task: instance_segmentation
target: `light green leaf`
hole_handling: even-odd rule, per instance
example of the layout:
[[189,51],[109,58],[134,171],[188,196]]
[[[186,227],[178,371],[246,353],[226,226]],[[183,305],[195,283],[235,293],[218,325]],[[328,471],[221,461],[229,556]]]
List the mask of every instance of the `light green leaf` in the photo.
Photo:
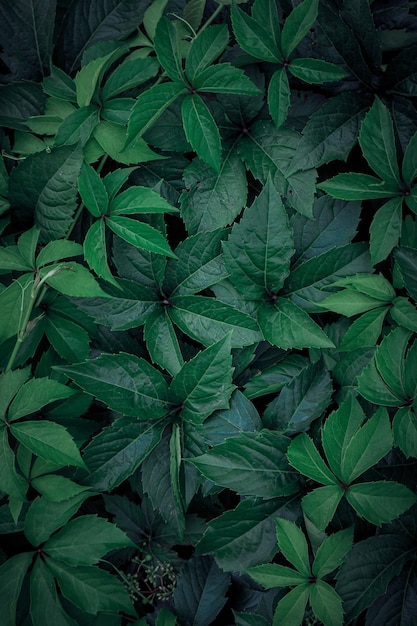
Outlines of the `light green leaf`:
[[179,343],[169,315],[167,309],[159,309],[154,311],[146,318],[144,330],[144,336],[146,343],[152,362],[167,370],[170,375],[174,377],[180,370],[184,363]]
[[159,65],[155,58],[149,57],[147,58],[138,58],[132,59],[128,58],[117,66],[107,79],[101,93],[103,100],[109,100],[122,93],[136,87],[154,77],[158,73]]
[[312,568],[313,575],[318,578],[322,578],[331,573],[340,566],[344,558],[352,547],[353,541],[353,526],[332,534],[325,538],[319,547],[316,553]]
[[384,198],[395,197],[399,195],[398,186],[390,182],[386,182],[368,174],[356,173],[343,173],[335,176],[331,179],[317,185],[317,188],[323,190],[330,195],[336,198],[348,200],[360,200]]
[[101,219],[97,219],[90,227],[84,239],[83,247],[84,249],[84,257],[89,266],[97,275],[118,288],[118,284],[111,272],[108,263],[107,257],[106,234],[105,222]]
[[352,437],[350,441],[344,449],[341,461],[341,478],[347,484],[349,484],[371,467],[377,464],[379,460],[385,456],[392,448],[393,440],[388,412],[385,408],[380,407],[372,417],[365,422]]
[[327,485],[329,486],[320,487],[310,492],[302,498],[302,506],[304,513],[320,531],[324,531],[334,515],[339,504],[345,493],[340,485]]
[[359,142],[365,158],[369,165],[380,178],[392,185],[399,185],[401,181],[397,159],[393,123],[390,114],[388,110],[378,97],[376,97],[374,103],[362,122],[361,129],[359,135]]
[[144,14],[143,21],[143,25],[148,36],[153,40],[155,36],[155,31],[158,24],[164,12],[165,8],[167,4],[167,0],[157,0],[150,3],[146,10]]
[[218,485],[232,489],[243,495],[253,495],[266,498],[271,498],[289,495],[298,491],[298,474],[291,469],[287,462],[285,454],[289,442],[288,438],[273,431],[264,430],[259,432],[249,433],[242,432],[238,436],[227,438],[224,443],[216,445],[203,455],[190,460],[204,476]]
[[106,225],[117,235],[130,244],[158,254],[176,258],[163,234],[155,228],[144,222],[129,218],[114,215],[106,219]]
[[49,474],[47,475],[31,478],[31,486],[48,500],[52,502],[61,502],[69,499],[90,489],[88,487],[82,486],[61,475]]
[[351,351],[366,347],[375,347],[382,330],[384,320],[389,309],[389,306],[374,309],[364,314],[358,319],[353,322],[344,336],[342,341],[338,347],[338,351]]
[[207,68],[200,73],[196,78],[194,82],[194,88],[200,93],[239,94],[242,95],[255,96],[260,95],[262,92],[248,77],[242,70],[228,63],[221,63]]
[[288,66],[288,71],[296,77],[310,84],[320,84],[333,81],[341,81],[344,77],[348,76],[347,72],[341,68],[339,66],[320,59],[308,58],[298,58],[291,61]]
[[335,312],[348,317],[354,316],[383,306],[385,303],[379,299],[372,297],[360,292],[349,289],[345,289],[337,292],[316,304],[323,309]]
[[102,120],[96,127],[94,131],[94,139],[96,140],[103,152],[109,155],[114,161],[128,165],[157,160],[164,158],[152,150],[142,138],[134,136],[126,148],[126,130],[124,126]]
[[279,626],[284,623],[287,626],[301,626],[305,612],[306,607],[309,596],[310,584],[308,581],[295,587],[279,601],[274,613],[273,622],[273,626]]
[[207,28],[201,31],[192,41],[186,58],[185,71],[188,79],[192,84],[199,74],[216,60],[225,49],[229,40],[229,33],[226,24],[218,24]]
[[187,95],[183,100],[181,110],[185,134],[193,149],[199,157],[217,172],[220,172],[221,158],[221,149],[220,134],[213,117],[206,105],[197,93],[192,95]]
[[277,129],[283,126],[287,118],[288,111],[290,104],[290,97],[291,93],[286,70],[283,67],[274,73],[271,78],[268,89],[268,109]]
[[294,252],[293,235],[284,206],[270,178],[265,186],[250,208],[246,209],[239,223],[234,225],[228,240],[223,246],[226,267],[229,272],[231,281],[242,294],[251,299],[256,299],[275,294],[280,290],[290,270],[290,260]]
[[107,293],[103,291],[96,280],[87,268],[76,262],[70,261],[53,265],[49,265],[40,269],[39,275],[45,280],[45,283],[60,293],[68,296],[79,297],[110,297]]
[[222,339],[227,334],[231,335],[231,347],[241,347],[254,344],[262,338],[255,319],[231,306],[222,303],[216,299],[190,295],[181,296],[177,295],[171,298],[170,302],[172,306],[169,310],[169,314],[174,323],[185,333],[203,344],[208,346]]
[[287,59],[311,28],[316,20],[318,11],[318,0],[304,0],[292,10],[285,21],[281,35],[281,48],[284,58]]
[[91,104],[76,110],[66,117],[59,127],[55,137],[55,147],[73,146],[80,143],[83,147],[87,143],[99,122],[100,116],[100,110],[95,104]]
[[184,364],[172,382],[169,391],[170,402],[179,405],[181,418],[194,424],[202,424],[207,417],[216,410],[229,407],[229,400],[234,387],[232,383],[232,359],[230,351],[230,335],[226,335],[223,339],[198,353],[194,358]]
[[46,378],[33,378],[26,382],[20,389],[9,407],[8,416],[9,421],[13,421],[40,410],[44,406],[55,401],[68,398],[76,393],[75,390],[54,380]]
[[55,560],[62,561],[70,566],[91,565],[96,564],[99,560],[112,550],[135,546],[133,542],[115,525],[103,518],[95,515],[83,515],[72,520],[63,527],[44,544],[43,551]]
[[333,485],[337,483],[335,477],[325,464],[311,438],[304,433],[300,433],[297,437],[293,439],[288,449],[287,457],[290,464],[301,473],[318,482],[325,485]]
[[330,348],[335,347],[333,343],[324,332],[311,318],[308,314],[290,300],[286,298],[278,297],[274,303],[265,302],[261,304],[258,310],[258,322],[265,339],[272,344],[284,349],[312,347],[323,348]]
[[147,420],[159,418],[167,412],[167,384],[162,374],[143,359],[127,353],[104,354],[92,360],[68,366],[59,366],[54,368],[69,377],[86,392],[96,397],[112,409],[128,416]]
[[2,610],[2,618],[8,626],[16,626],[18,622],[16,614],[20,594],[24,578],[31,563],[33,558],[33,552],[23,552],[13,556],[0,566],[0,599]]
[[369,229],[370,235],[370,251],[372,264],[374,265],[386,259],[398,242],[401,235],[402,225],[402,211],[403,197],[396,197],[386,202],[375,214]]
[[266,589],[271,589],[277,587],[283,587],[299,585],[306,582],[306,577],[308,580],[308,574],[307,576],[291,568],[276,564],[263,564],[247,569],[246,571],[255,581]]
[[11,424],[10,431],[16,439],[36,455],[48,461],[62,465],[71,465],[86,469],[85,464],[73,439],[66,428],[56,423],[42,420]]
[[342,599],[334,589],[327,583],[319,579],[315,584],[310,586],[310,602],[313,612],[317,619],[321,621],[326,626],[343,626],[344,622],[343,617]]
[[283,555],[304,578],[309,578],[311,575],[307,542],[303,532],[295,523],[284,518],[280,518],[276,520],[276,528],[278,545]]
[[78,187],[81,198],[87,209],[91,212],[94,217],[99,217],[106,214],[109,200],[107,192],[102,180],[98,173],[91,166],[84,162],[81,169],[80,175],[78,179]]
[[95,59],[86,64],[79,70],[75,76],[74,81],[76,89],[77,99],[77,103],[80,108],[90,105],[92,99],[94,95],[97,86],[100,82],[103,75],[106,70],[111,64],[114,61],[123,54],[127,49],[122,46],[118,46],[112,51],[106,55]]
[[404,397],[401,395],[397,395],[385,382],[378,371],[373,358],[363,369],[357,379],[357,390],[364,398],[377,405],[396,407],[401,406],[404,402]]
[[392,481],[379,481],[377,482],[362,483],[351,485],[346,492],[346,499],[360,516],[377,526],[388,523],[397,518],[411,507],[417,501],[417,497],[412,491],[402,484]]
[[42,248],[36,258],[36,267],[40,268],[48,264],[61,260],[75,256],[80,256],[82,253],[82,245],[72,241],[60,239],[60,240],[51,241]]
[[59,586],[63,595],[83,612],[95,615],[102,611],[115,612],[122,611],[130,615],[136,615],[128,593],[122,583],[113,575],[96,567],[82,566],[72,567],[48,558],[45,564],[58,581]]

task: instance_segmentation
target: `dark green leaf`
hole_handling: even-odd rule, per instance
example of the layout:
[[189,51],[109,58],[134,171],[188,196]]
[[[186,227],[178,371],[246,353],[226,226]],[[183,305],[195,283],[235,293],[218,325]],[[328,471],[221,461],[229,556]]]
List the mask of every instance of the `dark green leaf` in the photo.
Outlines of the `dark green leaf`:
[[360,200],[384,198],[394,197],[399,195],[398,186],[392,183],[388,183],[368,174],[356,173],[344,173],[337,175],[331,179],[317,185],[318,188],[323,190],[330,195],[336,198],[347,200]]
[[279,601],[274,614],[274,620],[276,624],[283,623],[293,626],[299,626],[302,622],[310,592],[310,582],[306,582],[298,585],[288,593]]
[[82,246],[76,242],[62,239],[48,242],[40,251],[36,259],[36,267],[40,268],[50,263],[69,258],[82,255]]
[[54,577],[40,558],[38,558],[35,563],[31,572],[30,581],[30,616],[34,626],[41,626],[51,619],[56,626],[76,626],[76,622],[64,612],[55,585]]
[[16,626],[17,622],[16,617],[16,612],[20,594],[24,578],[33,558],[33,553],[29,552],[22,552],[14,556],[1,565],[0,570],[0,600],[2,608],[2,617],[9,626]]
[[232,360],[230,350],[230,335],[226,335],[223,339],[198,353],[194,358],[184,364],[172,382],[169,391],[169,396],[171,403],[179,405],[181,418],[194,424],[202,424],[207,417],[216,410],[228,407],[231,394],[234,388],[232,384]]
[[192,40],[190,48],[187,55],[185,69],[187,76],[192,85],[197,76],[217,59],[227,46],[229,39],[229,33],[226,24],[213,25],[203,30]]
[[196,78],[194,82],[194,88],[200,93],[236,94],[253,96],[260,95],[261,91],[248,77],[242,70],[228,63],[222,63],[207,68],[200,73]]
[[62,465],[72,465],[85,468],[85,464],[73,439],[66,428],[56,423],[42,420],[13,424],[9,428],[14,437],[35,454],[48,461]]
[[167,309],[165,308],[155,310],[146,318],[144,332],[144,336],[146,343],[152,362],[157,364],[167,370],[171,376],[175,376],[179,371],[184,363],[179,343]]
[[104,100],[109,100],[124,92],[132,89],[154,77],[157,73],[159,67],[155,58],[145,58],[127,59],[123,62],[119,64],[106,81],[102,91],[102,96]]
[[230,583],[230,575],[221,571],[212,558],[208,557],[194,557],[185,563],[181,570],[173,596],[175,612],[181,621],[191,623],[195,626],[209,626],[213,621],[226,603],[225,595]]
[[75,394],[75,390],[54,380],[46,378],[32,378],[21,387],[9,407],[8,414],[8,420],[13,421],[40,410],[44,406],[54,401],[67,398]]
[[415,568],[411,562],[410,566],[404,568],[398,576],[394,577],[388,585],[386,592],[377,599],[367,611],[367,622],[368,626],[379,626],[380,618],[381,615],[388,615],[392,616],[392,624],[396,623],[404,625],[413,620],[413,616],[416,610],[416,600],[417,580]]
[[144,140],[135,136],[126,148],[126,130],[124,126],[117,124],[104,121],[100,121],[94,130],[94,138],[104,152],[108,154],[114,161],[128,165],[161,159],[161,156],[151,150]]
[[391,481],[379,481],[377,482],[362,483],[351,485],[346,492],[346,499],[361,517],[366,519],[377,526],[388,523],[397,518],[411,507],[415,503],[417,499],[415,495],[410,489],[399,483]]
[[185,82],[179,45],[179,40],[178,31],[174,23],[165,17],[162,17],[159,21],[156,28],[154,42],[155,50],[157,54],[159,62],[165,70],[169,77],[174,81]]
[[55,138],[55,146],[68,146],[80,143],[84,146],[90,138],[99,121],[99,110],[96,105],[92,104],[76,110],[67,117],[65,119],[60,126]]
[[272,118],[277,128],[283,126],[287,118],[289,106],[290,106],[290,88],[286,69],[282,68],[275,72],[271,78],[268,89],[268,108]]
[[276,294],[281,288],[289,272],[290,260],[294,252],[293,237],[286,212],[279,195],[269,178],[264,188],[251,207],[246,209],[239,224],[235,224],[227,242],[224,246],[225,264],[235,287],[247,297],[257,299],[269,295]]
[[295,523],[284,518],[280,518],[276,520],[276,529],[278,544],[282,554],[291,564],[295,569],[305,577],[309,577],[311,574],[309,559],[308,547],[306,539],[303,532]]
[[61,502],[52,502],[44,497],[37,497],[31,504],[25,518],[24,527],[24,532],[29,542],[36,547],[48,540],[51,534],[66,524],[69,520],[78,510],[81,505],[87,498],[91,496],[91,493],[82,493]]
[[302,506],[304,514],[312,521],[319,531],[324,531],[333,517],[340,502],[345,494],[343,488],[339,485],[334,484],[321,487],[309,492],[302,500]]
[[106,219],[106,225],[117,235],[132,245],[136,246],[155,253],[176,258],[164,236],[158,230],[146,223],[130,218],[122,217],[117,215],[113,215]]
[[400,448],[404,455],[408,458],[417,456],[417,422],[415,414],[409,407],[402,407],[396,412],[393,422],[393,432],[395,444]]
[[288,71],[297,78],[311,84],[320,84],[333,81],[339,81],[348,75],[347,73],[337,65],[319,59],[309,58],[299,58],[291,61],[288,66]]
[[131,354],[120,353],[118,354],[104,354],[92,360],[64,367],[60,366],[55,368],[69,377],[88,393],[96,397],[112,409],[125,415],[147,420],[156,419],[164,415],[167,410],[167,385],[161,373],[144,360]]
[[48,500],[52,502],[61,502],[73,497],[89,489],[88,487],[82,486],[61,475],[50,474],[31,478],[31,486]]
[[82,566],[72,567],[51,559],[47,559],[46,565],[58,581],[59,586],[63,595],[84,612],[95,615],[99,612],[104,611],[114,612],[123,611],[130,615],[135,615],[128,592],[120,581],[114,576],[107,572],[96,567]]
[[269,31],[264,26],[241,10],[233,2],[232,7],[232,18],[233,30],[237,40],[242,49],[251,55],[258,59],[275,63],[282,60],[282,55],[274,39],[273,34]]
[[106,214],[109,200],[107,192],[102,180],[95,170],[86,163],[83,163],[78,181],[78,187],[82,201],[95,218]]
[[95,489],[106,491],[110,491],[132,475],[146,457],[160,441],[165,424],[155,424],[143,420],[134,422],[131,418],[118,418],[111,425],[103,429],[89,444],[85,449],[85,459],[90,471],[88,482]]
[[21,501],[25,501],[28,484],[26,480],[16,471],[15,460],[15,455],[8,441],[8,433],[6,428],[2,427],[0,430],[0,490],[11,497]]
[[281,47],[284,58],[287,59],[311,28],[316,20],[318,11],[318,0],[305,0],[293,9],[285,21],[281,35]]
[[135,546],[120,529],[103,518],[92,515],[84,515],[72,520],[46,542],[43,547],[44,552],[55,560],[62,561],[70,566],[93,565],[112,550]]
[[417,288],[415,279],[417,268],[417,250],[410,247],[401,246],[394,251],[394,257],[396,262],[397,262],[400,274],[405,284],[408,294],[415,300],[417,300]]
[[0,373],[0,419],[3,420],[6,418],[6,412],[11,401],[18,391],[30,376],[30,371],[28,367],[12,371]]
[[413,549],[408,537],[388,534],[369,538],[363,541],[356,543],[348,555],[339,572],[336,589],[344,601],[345,619],[347,623],[356,617],[372,604],[386,589],[387,585],[392,578],[400,572],[406,561],[410,559]]
[[184,128],[187,139],[198,156],[218,173],[220,172],[221,160],[221,147],[219,131],[212,115],[200,96],[197,94],[192,95],[187,95],[183,100],[181,109]]
[[374,103],[362,122],[361,129],[359,135],[359,142],[365,157],[369,165],[380,178],[393,185],[400,185],[400,176],[397,158],[394,133],[394,129],[392,119],[388,110],[383,104],[379,98],[376,98]]
[[268,498],[274,498],[295,493],[298,489],[298,482],[297,473],[292,470],[288,464],[285,455],[289,442],[288,438],[275,432],[264,430],[257,433],[242,433],[238,436],[226,439],[224,443],[217,445],[201,456],[190,460],[204,476],[218,485],[232,489],[243,495],[253,495]]
[[290,354],[278,363],[254,375],[245,385],[244,393],[247,398],[251,399],[279,391],[293,379],[308,363],[301,355]]
[[321,578],[331,573],[340,566],[347,553],[351,550],[353,542],[353,527],[350,527],[326,537],[317,550],[312,568],[312,572],[314,576]]
[[288,449],[287,456],[290,464],[301,473],[318,482],[325,485],[332,485],[336,484],[335,476],[330,471],[321,457],[311,438],[304,433],[302,433],[295,438],[291,443]]
[[402,167],[402,173],[404,181],[411,185],[417,176],[416,146],[417,140],[417,133],[415,133],[410,140],[405,151]]
[[116,286],[117,288],[118,285],[109,267],[107,257],[106,232],[105,223],[103,219],[98,219],[90,227],[85,237],[83,245],[84,251],[84,257],[89,266],[99,277]]
[[70,296],[77,297],[110,297],[101,288],[99,284],[87,268],[78,263],[70,261],[71,262],[60,263],[56,265],[50,265],[41,269],[39,273],[43,280],[45,278],[45,283],[60,293]]
[[342,599],[333,588],[327,583],[319,579],[315,584],[310,587],[310,603],[314,614],[317,619],[321,620],[323,624],[343,624],[343,614]]
[[338,348],[339,351],[350,351],[366,347],[372,347],[376,345],[382,330],[384,320],[389,309],[389,306],[376,308],[364,314],[358,319],[353,322],[344,336],[342,341]]
[[154,213],[175,212],[178,210],[169,204],[164,198],[154,191],[146,187],[138,186],[132,186],[120,193],[111,201],[108,213],[113,216],[123,214],[128,215],[144,213]]
[[249,569],[247,573],[258,583],[268,589],[276,587],[283,587],[300,585],[304,583],[308,580],[308,574],[307,576],[292,568],[274,563],[272,564],[259,565]]

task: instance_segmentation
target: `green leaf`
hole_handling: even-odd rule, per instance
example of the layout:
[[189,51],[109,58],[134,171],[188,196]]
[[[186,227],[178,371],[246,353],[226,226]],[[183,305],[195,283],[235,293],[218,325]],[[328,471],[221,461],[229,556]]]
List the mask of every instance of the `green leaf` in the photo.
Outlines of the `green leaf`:
[[63,596],[84,612],[95,615],[102,611],[116,612],[123,611],[130,615],[135,615],[129,595],[122,583],[114,576],[96,567],[82,566],[73,567],[51,559],[46,559],[46,565],[57,580]]
[[171,206],[163,197],[151,189],[141,186],[132,186],[120,193],[111,202],[108,213],[111,216],[124,214],[128,215],[144,213],[154,213],[175,212],[179,211],[175,207]]
[[70,566],[91,565],[95,564],[110,551],[135,546],[124,533],[115,525],[102,518],[95,515],[84,515],[72,520],[63,527],[44,544],[43,549],[47,555],[55,560],[62,561]]
[[290,106],[290,97],[291,93],[286,69],[282,68],[273,73],[268,88],[268,109],[277,129],[283,126],[287,118],[289,106]]
[[90,61],[79,70],[75,76],[74,81],[76,89],[77,99],[77,103],[80,108],[87,106],[91,103],[96,90],[97,85],[100,83],[104,73],[111,63],[121,56],[125,51],[122,46],[118,46],[105,56],[101,56]]
[[344,450],[341,465],[341,477],[344,482],[349,484],[371,467],[375,465],[392,449],[393,441],[389,418],[387,410],[382,407],[357,430]]
[[62,465],[71,465],[83,468],[85,469],[85,464],[73,439],[66,428],[56,423],[43,420],[13,424],[10,427],[10,431],[16,439],[36,455],[48,461]]
[[287,457],[290,464],[301,473],[318,482],[325,485],[333,485],[337,482],[335,477],[325,464],[311,438],[304,433],[302,433],[292,440],[287,452]]
[[80,256],[82,253],[82,246],[75,242],[67,240],[55,240],[48,243],[41,249],[36,259],[36,267],[40,268],[48,264],[61,260],[75,256]]
[[135,472],[139,466],[160,441],[165,427],[165,423],[156,424],[142,420],[134,421],[129,417],[115,419],[112,424],[106,427],[97,435],[93,439],[85,449],[84,457],[89,468],[90,472],[86,480],[94,489],[105,491],[111,491]]
[[233,30],[240,47],[248,53],[258,59],[275,63],[282,60],[282,56],[271,32],[256,20],[245,13],[241,10],[233,2],[232,7],[232,20]]
[[33,500],[26,515],[24,523],[24,532],[26,537],[31,544],[36,547],[48,540],[51,535],[57,530],[66,524],[77,511],[83,502],[93,494],[89,493],[81,493],[61,502],[52,502],[44,497],[38,497]]
[[80,143],[83,147],[87,143],[99,122],[100,112],[98,108],[94,103],[76,110],[66,117],[59,127],[55,137],[55,146],[59,147],[70,146]]
[[397,395],[385,382],[378,371],[373,358],[363,369],[357,379],[357,390],[364,398],[377,405],[398,407],[404,404],[404,397]]
[[114,215],[106,219],[106,225],[117,235],[127,242],[134,246],[159,254],[175,258],[175,256],[170,247],[163,234],[153,227],[146,223],[133,219]]
[[308,546],[303,531],[293,522],[283,518],[276,520],[276,528],[278,544],[279,548],[284,556],[303,577],[308,578],[311,574],[309,559]]
[[167,4],[167,0],[156,0],[149,5],[144,14],[143,21],[143,25],[148,36],[153,40],[155,36],[155,31],[158,24],[163,14]]
[[386,589],[388,582],[399,573],[406,562],[411,556],[413,549],[409,538],[404,535],[384,534],[357,542],[349,553],[339,572],[336,590],[344,600],[345,620],[347,624],[370,606]]
[[96,280],[86,267],[78,263],[71,261],[41,268],[39,273],[48,285],[64,295],[76,297],[110,297],[101,288]]
[[220,172],[221,160],[221,149],[220,134],[213,117],[206,105],[198,94],[188,95],[183,99],[181,110],[183,123],[186,136],[193,149],[201,159],[217,172]]
[[261,90],[252,82],[242,70],[228,63],[221,63],[207,68],[200,73],[196,78],[193,87],[200,93],[238,94],[256,96],[261,94]]
[[417,332],[417,311],[414,305],[407,298],[399,296],[392,300],[393,305],[390,309],[390,314],[394,321],[405,328],[414,332]]
[[358,291],[347,289],[335,293],[329,296],[316,305],[320,307],[348,317],[354,316],[383,306],[384,302],[379,299],[372,297]]
[[247,180],[244,166],[235,149],[230,147],[225,154],[218,173],[198,158],[194,159],[184,172],[184,181],[186,189],[180,196],[181,208],[181,216],[190,234],[194,234],[201,231],[211,231],[227,225],[233,222],[245,204],[247,195]]
[[289,299],[278,297],[274,303],[265,302],[261,304],[258,310],[258,322],[265,339],[272,344],[284,349],[313,347],[320,348],[330,348],[335,347],[333,343],[319,326],[313,321],[309,315]]
[[329,584],[319,579],[315,584],[310,587],[310,603],[315,617],[327,626],[343,626],[344,622],[343,617],[342,599],[334,589]]
[[226,267],[236,288],[247,297],[256,299],[275,294],[282,286],[289,273],[290,260],[294,252],[293,237],[287,214],[272,181],[269,178],[264,188],[250,208],[246,209],[239,223],[234,225],[228,240],[224,245],[224,254]]
[[130,90],[136,87],[154,77],[158,73],[159,65],[155,58],[149,57],[145,58],[127,59],[117,66],[107,79],[102,90],[102,94],[103,100],[109,100],[122,93]]
[[366,347],[375,347],[382,330],[384,320],[389,309],[388,306],[374,309],[366,313],[353,322],[344,336],[342,341],[338,347],[338,351],[351,351]]
[[101,278],[118,287],[118,284],[112,274],[107,261],[106,232],[104,220],[100,219],[94,222],[89,229],[84,239],[84,257],[90,268]]
[[333,517],[340,502],[344,495],[344,491],[340,485],[329,485],[313,490],[303,497],[302,502],[302,506],[304,513],[320,531],[324,531]]
[[317,578],[321,578],[333,572],[336,568],[340,567],[341,563],[352,547],[353,541],[353,526],[327,536],[317,550],[312,567],[313,576]]
[[160,309],[152,312],[145,321],[144,336],[146,343],[152,362],[157,364],[167,370],[170,375],[174,377],[180,370],[184,363],[179,343],[169,315],[166,309]]
[[56,352],[67,361],[72,362],[76,362],[81,358],[88,358],[90,347],[90,338],[86,330],[77,324],[62,316],[49,311],[47,317],[47,321],[45,331],[46,336]]
[[33,553],[29,552],[23,552],[13,556],[0,566],[0,600],[2,608],[2,617],[8,625],[13,626],[17,625],[16,613],[21,590],[25,576],[33,558]]
[[169,314],[174,323],[186,334],[207,346],[223,339],[225,335],[230,334],[231,346],[235,348],[253,344],[260,340],[261,334],[255,319],[231,306],[222,303],[215,299],[202,296],[187,295],[183,296],[175,295],[170,300],[172,308],[169,309]]
[[285,22],[281,34],[281,47],[283,56],[287,59],[306,35],[316,20],[318,11],[318,0],[305,0],[290,12]]
[[346,499],[360,516],[377,526],[388,523],[397,518],[411,507],[417,500],[416,496],[410,489],[399,483],[392,481],[379,481],[377,482],[362,483],[351,485],[346,492]]
[[159,62],[171,79],[175,81],[185,82],[179,45],[178,31],[174,23],[165,17],[162,17],[159,21],[156,28],[154,42],[155,49]]
[[386,182],[368,174],[356,173],[343,173],[335,176],[331,179],[317,185],[317,188],[323,190],[330,195],[336,198],[348,200],[360,200],[384,198],[395,197],[399,195],[398,186],[390,182]]
[[330,467],[337,477],[341,478],[342,474],[342,465],[344,462],[346,449],[349,445],[352,438],[358,431],[365,419],[365,415],[359,403],[353,394],[349,393],[343,403],[341,403],[338,409],[332,412],[326,420],[322,429],[322,444]]
[[286,626],[301,626],[305,612],[310,590],[310,584],[307,582],[298,585],[282,598],[279,602],[274,613],[273,622],[273,626],[277,626],[281,624],[286,624]]
[[31,486],[48,500],[52,502],[61,502],[73,497],[89,489],[89,487],[82,486],[61,475],[49,474],[47,475],[31,478]]
[[207,28],[201,31],[192,41],[186,57],[185,71],[188,79],[192,85],[198,75],[215,61],[220,56],[227,46],[229,39],[229,33],[226,24],[218,24]]
[[217,409],[228,408],[231,394],[234,388],[232,384],[232,360],[230,350],[230,335],[226,335],[223,339],[198,353],[194,358],[184,364],[172,382],[169,391],[170,402],[180,406],[180,417],[193,424],[202,424],[207,417]]
[[290,354],[278,363],[256,374],[245,384],[244,393],[247,398],[251,399],[271,393],[279,392],[284,387],[308,364],[301,355]]
[[272,559],[276,551],[276,537],[274,531],[274,519],[279,512],[286,510],[286,500],[271,499],[267,500],[247,498],[241,501],[235,509],[226,511],[214,519],[209,521],[204,534],[198,543],[196,550],[197,554],[211,554],[224,571],[237,571],[263,563]]
[[333,81],[339,81],[348,75],[346,71],[339,67],[339,66],[320,59],[308,58],[298,58],[291,61],[288,66],[288,71],[296,77],[310,84],[320,84]]
[[94,139],[96,140],[103,152],[109,155],[114,161],[128,165],[133,164],[156,160],[163,158],[155,152],[151,150],[144,140],[135,136],[126,148],[126,128],[120,124],[101,121],[94,130]]
[[109,201],[107,192],[102,180],[99,175],[91,166],[86,163],[83,163],[78,181],[78,187],[81,198],[87,209],[91,212],[94,217],[99,217],[106,214]]
[[128,125],[127,136],[127,143],[130,144],[137,138],[142,136],[156,121],[169,106],[181,95],[187,93],[187,90],[181,82],[168,82],[153,86],[140,94],[134,107],[132,110]]
[[277,587],[295,586],[306,582],[306,577],[308,580],[308,574],[307,576],[300,572],[288,567],[276,564],[263,564],[248,569],[247,572],[255,581],[266,589],[271,589]]
[[31,572],[30,581],[30,616],[34,626],[41,626],[51,619],[56,626],[76,626],[76,622],[64,612],[56,589],[54,578],[42,560],[38,558],[35,563]]
[[167,412],[167,385],[162,374],[146,361],[131,354],[121,353],[117,354],[104,354],[92,360],[68,366],[56,366],[57,370],[69,377],[86,392],[96,397],[112,409],[128,416],[147,420],[159,418]]
[[190,460],[204,476],[218,485],[232,489],[243,495],[254,495],[259,497],[270,498],[279,497],[292,494],[298,490],[298,476],[288,465],[285,454],[289,442],[288,438],[275,432],[264,430],[257,433],[240,433],[239,436],[229,438],[223,443],[215,446],[205,454]]
[[44,406],[57,400],[68,398],[76,393],[75,390],[54,380],[46,378],[33,378],[26,382],[20,389],[9,407],[8,418],[11,422],[20,418],[40,410]]
[[392,425],[395,445],[399,447],[403,453],[407,458],[412,457],[416,457],[417,453],[417,422],[415,414],[409,407],[401,407],[396,413]]
[[26,493],[28,486],[27,481],[16,471],[15,460],[15,455],[8,441],[8,434],[7,429],[3,427],[0,431],[0,490],[6,494],[19,500],[24,501],[26,497]]
[[367,620],[370,626],[377,626],[379,622],[379,616],[382,614],[392,615],[400,622],[406,623],[412,619],[415,605],[415,598],[416,574],[411,562],[409,565],[404,567],[400,574],[389,583],[385,593],[379,597],[367,611]]
[[405,387],[404,369],[405,365],[404,360],[411,333],[404,328],[398,327],[393,329],[390,333],[386,335],[375,353],[375,362],[379,373],[386,383],[394,393],[400,397],[407,399],[407,393]]
[[397,263],[400,274],[409,295],[415,300],[417,300],[417,289],[415,283],[415,275],[417,264],[417,252],[414,248],[402,246],[394,250],[394,258]]
[[196,31],[200,25],[202,20],[206,2],[206,0],[188,0],[184,7],[183,12],[183,17]]
[[25,368],[8,371],[0,374],[0,418],[3,422],[6,417],[6,412],[10,403],[18,391],[30,376],[30,369],[27,367]]
[[407,184],[411,185],[417,177],[416,144],[417,146],[417,132],[411,138],[409,142],[405,151],[402,166],[402,175],[404,180]]
[[375,214],[370,227],[370,251],[372,264],[374,265],[386,259],[398,242],[401,235],[402,221],[402,211],[403,197],[396,197],[386,202]]
[[193,557],[182,567],[173,595],[174,608],[179,621],[184,623],[188,621],[198,626],[210,626],[227,601],[225,596],[230,584],[230,575],[221,571],[212,558],[208,557]]
[[394,185],[399,185],[401,181],[397,159],[393,123],[389,111],[383,104],[380,99],[376,97],[374,103],[362,122],[361,129],[359,135],[359,142],[365,158],[370,166],[378,176],[388,183]]

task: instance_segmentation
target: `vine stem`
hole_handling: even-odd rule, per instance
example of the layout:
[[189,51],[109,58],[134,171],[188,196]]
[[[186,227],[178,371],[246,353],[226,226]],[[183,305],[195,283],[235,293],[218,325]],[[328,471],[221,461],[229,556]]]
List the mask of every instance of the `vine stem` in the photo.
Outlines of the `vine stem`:
[[[17,335],[16,341],[6,367],[4,371],[6,373],[10,371],[13,367],[14,361],[23,342],[25,338],[27,329],[29,323],[30,317],[34,307],[38,291],[37,287],[34,282],[32,288],[29,305],[21,321]],[[23,294],[22,297],[23,300]]]
[[224,5],[221,4],[220,3],[212,14],[206,21],[201,28],[200,28],[198,32],[200,33],[206,29],[216,18],[224,8]]

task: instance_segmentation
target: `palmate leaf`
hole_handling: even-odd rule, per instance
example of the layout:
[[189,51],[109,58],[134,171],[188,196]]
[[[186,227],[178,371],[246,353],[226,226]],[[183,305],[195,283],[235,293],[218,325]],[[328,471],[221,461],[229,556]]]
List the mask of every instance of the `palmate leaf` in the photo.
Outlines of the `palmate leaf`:
[[317,488],[310,492],[302,498],[302,508],[304,513],[313,523],[319,531],[324,531],[334,516],[337,508],[345,493],[341,485],[334,484]]
[[163,375],[146,361],[131,354],[120,353],[118,354],[104,354],[94,359],[69,366],[57,366],[56,369],[69,377],[87,393],[96,397],[112,409],[124,415],[146,420],[155,419],[164,416],[168,409],[168,387]]
[[322,578],[333,571],[340,566],[347,553],[351,550],[353,542],[353,526],[332,534],[325,538],[317,550],[312,567],[312,574],[318,578]]
[[298,475],[288,465],[285,454],[289,442],[288,438],[275,432],[264,430],[256,433],[242,433],[238,436],[229,438],[223,443],[215,446],[205,454],[190,460],[204,476],[218,485],[232,489],[243,495],[253,495],[268,498],[278,497],[292,494],[298,491]]
[[293,237],[287,214],[280,198],[270,178],[264,188],[250,208],[246,209],[239,223],[234,225],[228,240],[223,246],[226,267],[229,272],[231,281],[242,294],[251,299],[258,299],[274,294],[279,291],[289,273],[290,260],[294,252]]
[[325,485],[333,485],[338,482],[335,477],[326,465],[310,437],[303,433],[294,438],[287,451],[287,457],[290,464],[301,473],[318,482]]
[[91,565],[95,564],[111,550],[134,546],[133,542],[115,525],[102,518],[95,515],[83,515],[72,520],[46,542],[43,547],[47,555],[54,559],[72,566]]
[[193,424],[202,424],[207,417],[216,410],[229,407],[229,400],[234,388],[232,381],[232,359],[230,351],[230,333],[216,343],[198,353],[194,358],[184,364],[173,380],[169,389],[169,400],[174,405],[178,405],[181,418]]

